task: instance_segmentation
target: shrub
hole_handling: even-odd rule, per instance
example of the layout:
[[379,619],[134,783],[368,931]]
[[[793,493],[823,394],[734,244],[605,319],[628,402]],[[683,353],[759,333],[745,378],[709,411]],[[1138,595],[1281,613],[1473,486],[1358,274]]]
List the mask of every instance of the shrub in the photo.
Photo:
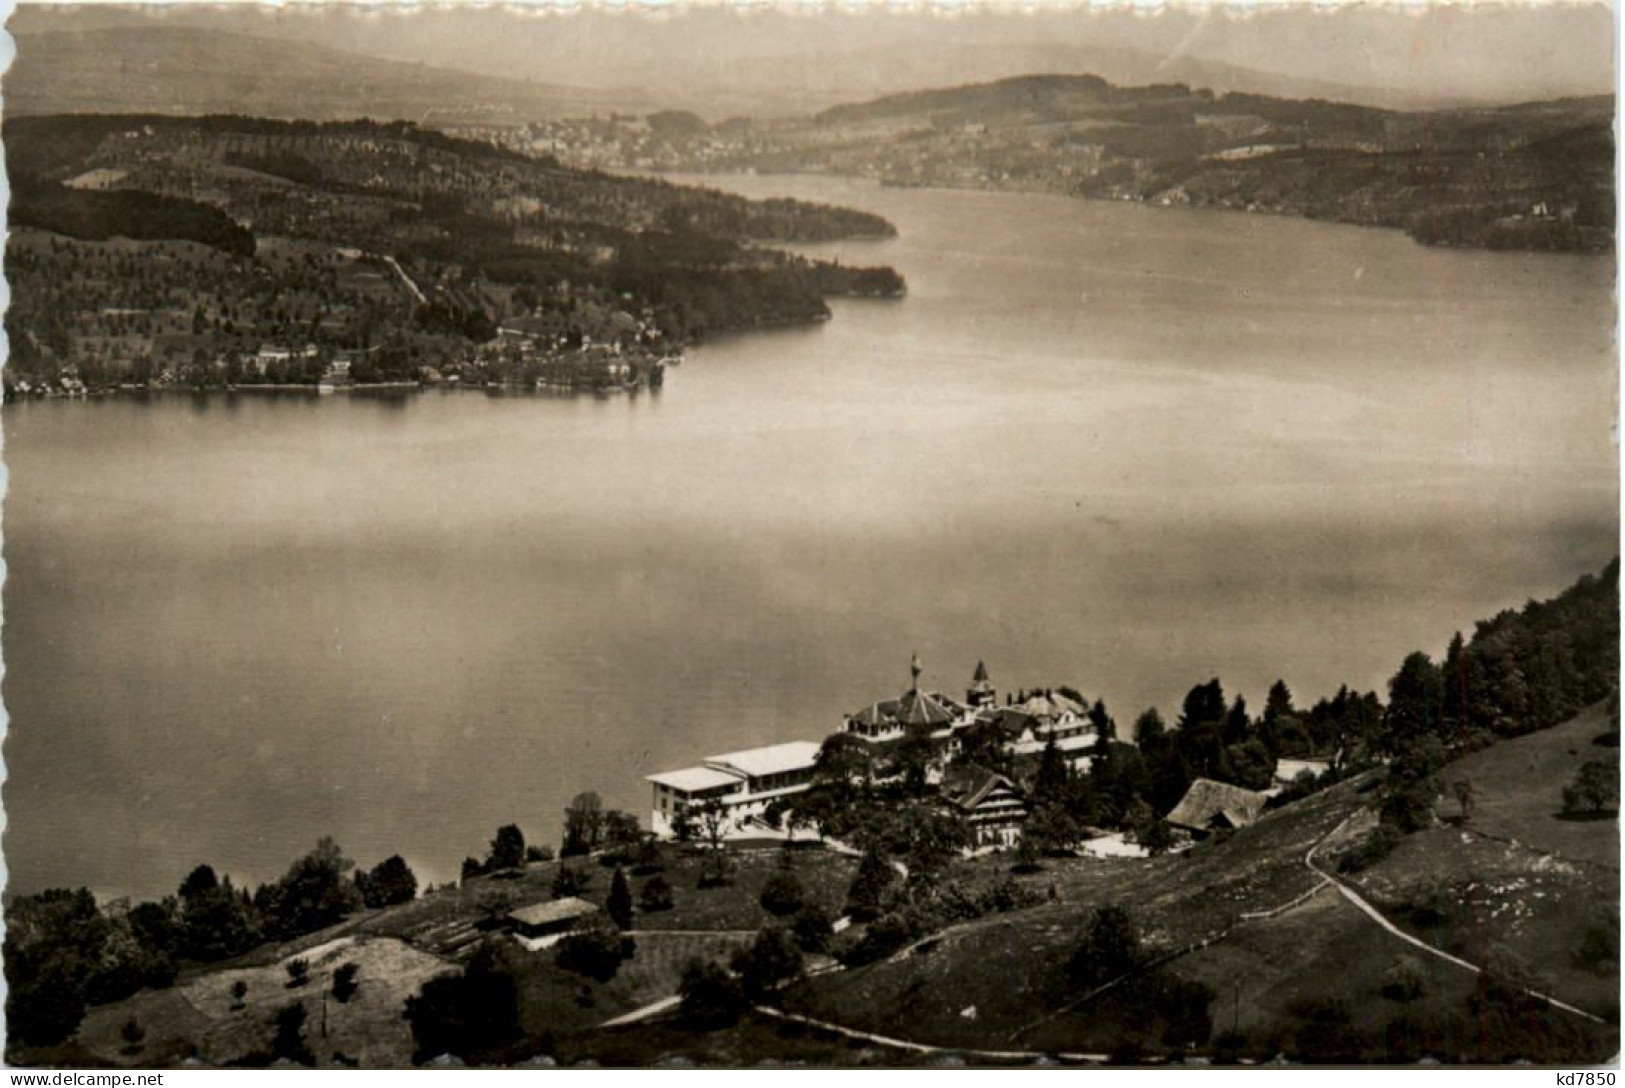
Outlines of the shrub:
[[1107,905],[1096,909],[1091,918],[1083,940],[1075,951],[1068,964],[1069,974],[1081,984],[1092,987],[1101,985],[1133,969],[1140,959],[1140,945],[1136,924],[1127,909],[1116,905]]
[[245,980],[239,979],[231,985],[230,992],[233,1002],[231,1008],[237,1010],[244,1007],[244,1000],[249,990],[248,984]]
[[354,994],[358,992],[359,986],[357,979],[359,971],[359,965],[354,963],[346,963],[338,967],[334,974],[331,991],[334,999],[341,1003],[347,1003]]
[[1342,856],[1337,863],[1339,872],[1352,874],[1366,869],[1387,857],[1403,839],[1403,835],[1399,829],[1389,824],[1379,824],[1350,851]]
[[275,1029],[271,1049],[273,1059],[285,1059],[302,1065],[314,1065],[314,1057],[305,1042],[303,1032],[307,1011],[302,1003],[295,1002],[279,1009],[274,1018]]
[[684,967],[679,986],[681,1018],[692,1026],[709,1030],[733,1024],[748,1005],[741,982],[716,962],[693,959]]
[[647,913],[653,913],[672,909],[674,905],[673,889],[668,881],[662,876],[657,874],[646,882],[640,894],[639,905],[641,910]]
[[137,1017],[132,1014],[124,1023],[119,1031],[125,1045],[121,1049],[121,1053],[127,1056],[137,1055],[143,1049],[146,1032]]
[[862,936],[841,958],[843,966],[854,967],[876,962],[889,956],[906,946],[917,935],[910,919],[901,913],[895,912],[883,916],[870,923]]
[[826,912],[815,903],[807,901],[796,914],[791,923],[791,932],[797,943],[806,953],[824,953],[828,951],[834,934],[832,921]]
[[848,892],[846,910],[855,920],[866,921],[877,918],[881,914],[886,894],[896,879],[897,873],[878,849],[872,848],[864,854]]
[[606,905],[607,912],[616,927],[624,931],[633,927],[633,903],[630,888],[623,870],[617,866],[614,872]]
[[1405,956],[1396,960],[1384,973],[1381,990],[1382,995],[1389,1000],[1404,1003],[1413,1002],[1425,993],[1425,975],[1420,963],[1413,957]]
[[801,974],[803,967],[802,952],[788,931],[780,927],[772,926],[762,929],[750,946],[735,953],[731,965],[739,976],[746,995],[753,1000],[760,1000]]
[[288,961],[284,967],[289,980],[286,984],[286,988],[296,988],[304,985],[308,980],[310,964],[307,959],[300,957]]
[[561,864],[551,884],[551,894],[554,899],[560,899],[578,895],[587,889],[591,880],[591,873],[587,869]]
[[530,863],[542,863],[552,861],[554,857],[554,850],[548,845],[530,844],[525,847],[525,862]]
[[719,847],[707,851],[701,863],[698,880],[698,888],[706,889],[728,886],[733,883],[737,872],[737,865],[729,854],[723,849]]
[[801,909],[806,900],[806,893],[801,883],[792,873],[780,870],[773,873],[766,882],[759,901],[763,909],[776,916],[782,917],[794,914]]
[[1582,766],[1571,784],[1562,789],[1563,813],[1571,815],[1600,813],[1618,808],[1619,796],[1618,771],[1605,762],[1591,761]]
[[596,926],[580,932],[568,935],[559,942],[554,962],[561,968],[585,975],[600,982],[607,982],[615,977],[622,962],[634,954],[636,946],[635,941],[617,930],[601,926]]

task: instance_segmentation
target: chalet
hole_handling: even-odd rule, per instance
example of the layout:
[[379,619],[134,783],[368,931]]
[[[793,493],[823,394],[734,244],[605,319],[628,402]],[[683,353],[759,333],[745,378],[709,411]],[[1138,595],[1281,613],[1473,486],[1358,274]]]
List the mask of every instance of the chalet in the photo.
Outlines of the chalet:
[[793,741],[788,743],[710,756],[695,766],[647,776],[653,791],[651,827],[658,835],[673,835],[673,820],[679,812],[715,803],[723,810],[730,831],[739,831],[751,818],[761,816],[771,801],[808,789],[820,744],[809,741]]
[[1200,777],[1192,783],[1183,798],[1167,816],[1168,823],[1201,836],[1213,831],[1237,829],[1248,826],[1259,818],[1268,799],[1265,794]]
[[562,899],[540,902],[512,911],[505,917],[515,935],[531,941],[550,938],[555,940],[567,933],[582,919],[590,916],[600,910],[597,905],[578,898],[568,897]]
[[973,764],[954,764],[947,770],[939,787],[941,796],[960,811],[970,828],[975,848],[1012,847],[1019,841],[1021,829],[1029,814],[1026,804],[1015,784],[1005,776]]

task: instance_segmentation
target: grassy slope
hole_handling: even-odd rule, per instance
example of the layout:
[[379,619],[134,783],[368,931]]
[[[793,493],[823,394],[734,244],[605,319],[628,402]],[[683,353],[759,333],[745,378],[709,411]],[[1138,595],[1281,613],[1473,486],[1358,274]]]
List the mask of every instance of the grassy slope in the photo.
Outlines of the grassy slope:
[[1617,819],[1575,820],[1561,817],[1561,790],[1585,761],[1604,761],[1618,769],[1619,750],[1593,743],[1610,729],[1601,707],[1594,707],[1561,726],[1499,744],[1450,766],[1442,776],[1446,783],[1471,780],[1478,799],[1470,821],[1460,824],[1453,800],[1439,805],[1451,823],[1409,837],[1391,856],[1357,877],[1357,884],[1390,915],[1426,940],[1478,964],[1490,955],[1508,953],[1553,995],[1606,1018],[1617,1017],[1618,962],[1582,955],[1580,946],[1588,928],[1612,926],[1616,948],[1619,916],[1619,832]]
[[[1097,1009],[1051,1022],[1035,1042],[1022,1032],[1079,995],[1066,976],[1065,965],[1095,907],[1111,902],[1129,905],[1139,921],[1144,941],[1155,950],[1171,951],[1224,934],[1246,912],[1272,909],[1312,889],[1319,879],[1301,863],[1307,849],[1370,799],[1357,779],[1275,813],[1224,841],[1205,844],[1185,854],[1147,860],[1087,858],[1050,862],[1045,872],[1020,879],[1046,891],[1053,884],[1060,901],[947,929],[919,954],[809,981],[790,995],[790,1009],[869,1031],[926,1043],[984,1048],[1088,1049],[1109,1045],[1111,1032],[1091,1029],[1103,1020]],[[960,1014],[975,1004],[974,1020]],[[1009,864],[992,858],[983,865]]]
[[[1463,1013],[1478,977],[1406,946],[1329,888],[1275,918],[1237,923],[1240,913],[1283,904],[1316,883],[1301,861],[1311,844],[1335,829],[1319,857],[1324,862],[1374,822],[1375,796],[1357,779],[1268,816],[1254,827],[1180,857],[1143,861],[1080,860],[1057,863],[1031,881],[1054,884],[1062,901],[950,930],[920,952],[852,972],[813,979],[789,994],[789,1008],[849,1026],[936,1045],[1108,1052],[1144,1031],[1108,994],[1061,1016],[1050,1015],[1080,996],[1063,969],[1095,906],[1114,901],[1132,908],[1153,951],[1170,950],[1230,931],[1223,939],[1174,959],[1162,970],[1212,987],[1215,1034],[1236,1026],[1258,1044],[1280,1044],[1282,1026],[1305,1001],[1342,1001],[1352,1017],[1350,1028],[1379,1050],[1405,1021],[1455,1025],[1435,1033],[1435,1054],[1469,1056],[1479,1041]],[[1522,845],[1514,847],[1446,826],[1410,837],[1388,860],[1361,875],[1362,885],[1403,925],[1435,944],[1474,961],[1510,954],[1535,969],[1533,980],[1561,998],[1617,1020],[1618,964],[1579,961],[1573,952],[1596,915],[1618,919],[1617,828],[1612,821],[1573,822],[1556,819],[1560,790],[1583,760],[1618,756],[1591,741],[1606,728],[1596,710],[1571,723],[1491,749],[1451,767],[1444,780],[1470,775],[1482,799],[1473,824],[1494,835],[1517,829]],[[1403,957],[1422,973],[1423,996],[1404,1005],[1381,996],[1384,974]],[[1565,1014],[1554,1014],[1578,1034],[1573,1056],[1604,1057],[1617,1045],[1617,1033],[1585,1027]],[[1417,926],[1405,906],[1442,888],[1431,901],[1458,904],[1427,930]],[[1562,850],[1563,857],[1544,857],[1540,850]]]
[[[476,878],[397,907],[370,911],[295,941],[267,945],[223,964],[190,966],[177,986],[90,1010],[75,1040],[75,1064],[174,1065],[191,1053],[211,1064],[223,1064],[269,1046],[276,1009],[296,999],[308,1005],[306,1039],[321,1065],[330,1065],[335,1050],[372,1068],[407,1065],[413,1052],[410,1028],[402,1018],[404,1003],[429,977],[454,969],[479,940],[479,924],[500,904],[506,909],[548,899],[560,862],[530,864],[520,873]],[[556,967],[552,950],[514,954],[526,1035],[558,1040],[675,993],[683,966],[693,957],[724,960],[772,918],[757,903],[763,886],[780,865],[779,847],[732,847],[739,873],[732,887],[699,890],[700,853],[668,845],[662,849],[663,874],[674,890],[673,910],[635,916],[636,953],[608,983],[598,983]],[[855,859],[813,847],[796,850],[792,866],[811,896],[834,915],[843,902],[856,865]],[[360,964],[361,991],[347,1006],[327,1001],[328,1034],[321,1036],[322,995],[330,992],[333,970],[346,961]],[[569,863],[591,876],[581,897],[602,906],[608,894],[613,870],[587,858]],[[120,1029],[133,1014],[148,1032],[142,1051],[134,1055],[121,1054]],[[301,955],[311,960],[311,981],[296,990],[286,989],[285,962]],[[250,985],[244,1009],[231,1009],[230,985],[241,978]],[[630,877],[634,900],[651,875]]]

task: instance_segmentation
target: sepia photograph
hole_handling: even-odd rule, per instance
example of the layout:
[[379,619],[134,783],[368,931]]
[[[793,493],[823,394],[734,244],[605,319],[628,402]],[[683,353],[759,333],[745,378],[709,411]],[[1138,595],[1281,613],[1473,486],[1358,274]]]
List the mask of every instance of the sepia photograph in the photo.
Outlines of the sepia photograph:
[[6,185],[3,445],[4,1065],[162,1080],[169,1070],[786,1069],[1616,1068],[1620,1047],[1619,507],[1615,7],[1607,3],[1207,4],[313,3],[16,3],[0,103]]

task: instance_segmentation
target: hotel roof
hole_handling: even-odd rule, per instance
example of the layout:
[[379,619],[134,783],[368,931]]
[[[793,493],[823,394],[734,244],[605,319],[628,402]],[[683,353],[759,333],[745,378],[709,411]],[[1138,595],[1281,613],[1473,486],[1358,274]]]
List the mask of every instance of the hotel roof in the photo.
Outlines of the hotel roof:
[[686,793],[692,793],[739,783],[740,779],[738,775],[725,772],[709,766],[695,766],[646,776],[648,781]]
[[820,743],[809,741],[793,741],[776,745],[739,751],[708,757],[704,762],[709,766],[725,765],[752,777],[757,777],[810,768],[814,763],[820,748]]

